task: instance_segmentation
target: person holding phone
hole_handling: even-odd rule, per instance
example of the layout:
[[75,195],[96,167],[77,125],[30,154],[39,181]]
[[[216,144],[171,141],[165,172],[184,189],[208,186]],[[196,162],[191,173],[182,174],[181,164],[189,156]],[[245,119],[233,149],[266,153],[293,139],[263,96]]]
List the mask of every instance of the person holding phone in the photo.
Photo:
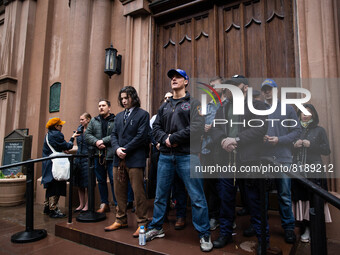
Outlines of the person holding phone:
[[[43,213],[47,215],[51,218],[62,218],[66,216],[65,214],[61,212],[58,206],[58,203],[60,196],[66,196],[66,181],[58,181],[53,178],[52,171],[52,160],[46,160],[42,162],[42,183],[46,189]],[[63,121],[59,118],[52,118],[47,122],[46,127],[48,131],[45,137],[44,142],[42,154],[43,157],[49,157],[52,153],[51,147],[58,152],[67,152],[72,149],[74,140],[79,134],[74,133],[68,142],[64,139],[64,135],[62,132],[62,128],[66,121]]]

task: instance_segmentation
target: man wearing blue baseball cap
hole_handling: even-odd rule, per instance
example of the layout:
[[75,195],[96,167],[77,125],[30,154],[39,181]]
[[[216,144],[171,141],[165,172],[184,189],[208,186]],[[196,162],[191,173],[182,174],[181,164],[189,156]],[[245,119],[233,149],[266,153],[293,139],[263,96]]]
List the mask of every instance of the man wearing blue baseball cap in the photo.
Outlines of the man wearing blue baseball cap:
[[189,93],[186,91],[186,87],[189,83],[189,78],[185,71],[181,69],[170,69],[167,74],[171,81],[171,87],[173,91],[173,97],[166,101],[160,108],[153,126],[153,135],[156,142],[160,143],[160,154],[158,164],[156,195],[154,203],[153,218],[146,233],[146,240],[150,241],[156,238],[163,238],[165,234],[162,227],[166,210],[167,201],[174,178],[175,171],[183,182],[187,190],[191,200],[192,208],[192,219],[194,227],[198,231],[200,240],[200,247],[202,251],[207,252],[211,251],[213,247],[210,235],[210,229],[207,203],[204,195],[203,184],[202,180],[197,178],[190,178],[190,166],[200,166],[199,155],[201,146],[200,139],[191,139],[191,136],[202,137],[204,126],[204,118],[199,114],[198,109],[200,105],[199,101],[191,98]]
[[167,74],[170,79],[171,79],[176,75],[178,75],[184,78],[187,82],[185,85],[185,88],[189,83],[189,78],[185,71],[181,69],[170,69]]
[[[278,87],[275,81],[271,79],[265,79],[261,86],[261,91],[264,97],[267,108],[268,110],[276,102],[277,106],[275,111],[267,117],[270,119],[278,120],[271,123],[268,127],[267,133],[264,138],[265,147],[264,148],[264,155],[276,158],[276,160],[284,166],[290,167],[292,160],[292,152],[291,145],[299,136],[301,132],[300,125],[294,125],[294,119],[298,123],[298,117],[293,107],[289,105],[286,105],[286,115],[281,115],[281,102],[278,100],[273,98],[273,89]],[[279,211],[280,213],[282,226],[285,232],[285,241],[288,243],[294,243],[296,239],[294,231],[295,225],[295,220],[292,209],[291,190],[291,179],[281,172],[279,178],[275,178],[275,182],[277,190],[279,205]],[[282,125],[284,119],[286,125]]]

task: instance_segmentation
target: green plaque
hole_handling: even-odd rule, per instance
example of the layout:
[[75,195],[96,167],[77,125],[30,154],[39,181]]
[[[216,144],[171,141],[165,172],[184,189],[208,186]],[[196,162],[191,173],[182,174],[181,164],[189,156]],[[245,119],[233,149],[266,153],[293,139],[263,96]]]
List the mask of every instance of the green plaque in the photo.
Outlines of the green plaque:
[[57,82],[58,83],[54,83],[50,88],[50,92],[49,107],[49,111],[50,113],[55,112],[59,112],[60,108],[60,101],[61,87],[61,83]]

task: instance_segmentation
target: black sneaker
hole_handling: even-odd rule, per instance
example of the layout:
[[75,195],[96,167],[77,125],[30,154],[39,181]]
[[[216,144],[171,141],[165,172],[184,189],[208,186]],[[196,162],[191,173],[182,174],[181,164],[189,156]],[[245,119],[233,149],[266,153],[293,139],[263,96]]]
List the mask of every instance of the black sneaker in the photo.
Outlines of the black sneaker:
[[292,244],[295,243],[296,239],[296,234],[295,236],[294,230],[285,230],[285,236],[284,238],[286,243]]
[[62,213],[59,209],[54,209],[56,210],[51,210],[49,216],[51,218],[62,218],[66,217],[66,215]]
[[251,224],[250,227],[246,229],[243,231],[243,235],[247,237],[251,237],[256,235],[256,232],[253,226]]
[[231,235],[227,236],[224,236],[220,235],[217,240],[213,241],[213,247],[216,248],[222,248],[227,245],[227,244],[232,242],[232,237]]
[[49,206],[44,206],[43,214],[49,215],[50,213],[50,211]]

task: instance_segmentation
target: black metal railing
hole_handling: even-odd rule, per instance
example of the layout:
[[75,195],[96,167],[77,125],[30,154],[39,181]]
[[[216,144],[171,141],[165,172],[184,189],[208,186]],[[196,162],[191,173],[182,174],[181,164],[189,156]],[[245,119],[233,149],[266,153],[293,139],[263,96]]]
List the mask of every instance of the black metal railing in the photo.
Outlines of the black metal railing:
[[[75,157],[88,157],[89,163],[89,185],[88,190],[89,204],[89,208],[88,212],[84,213],[77,217],[77,220],[83,222],[95,222],[105,219],[105,214],[101,214],[94,212],[94,170],[93,155],[73,155],[64,155],[35,159],[3,166],[0,166],[0,170],[13,167],[22,166],[27,166],[26,189],[26,230],[12,235],[11,240],[13,242],[21,243],[37,241],[47,236],[46,230],[42,229],[34,230],[33,217],[34,189],[34,164],[40,162],[57,158],[69,158],[71,171],[70,172],[69,192],[68,215],[68,223],[72,223],[72,198],[74,166],[73,162]],[[340,199],[304,177],[294,173],[285,173],[291,178],[295,178],[298,182],[302,184],[312,193],[313,206],[310,210],[311,232],[311,255],[322,254],[327,254],[327,247],[326,230],[324,212],[324,203],[327,202],[340,210]],[[266,224],[267,218],[265,198],[266,194],[264,179],[262,179],[264,185],[260,185],[261,199],[261,242],[262,254],[266,254]],[[281,165],[270,157],[263,157],[260,161],[274,165]]]
[[4,166],[0,166],[0,170],[20,166],[26,166],[26,227],[25,231],[19,232],[11,236],[11,241],[16,243],[20,243],[33,242],[45,238],[47,234],[46,230],[42,229],[34,230],[34,168],[34,164],[42,161],[49,160],[56,158],[68,158],[70,161],[70,173],[69,192],[68,215],[68,223],[72,223],[72,192],[73,188],[74,158],[77,157],[90,157],[87,155],[74,155],[71,154],[67,155],[63,155],[46,157],[37,159],[33,159]]
[[[293,178],[303,185],[311,192],[312,196],[312,200],[311,207],[309,212],[310,216],[311,253],[312,255],[327,254],[327,246],[326,229],[324,211],[324,205],[326,201],[328,203],[340,210],[340,199],[335,196],[329,192],[325,190],[313,182],[302,176],[295,173],[286,173],[288,177]],[[266,255],[266,224],[267,218],[266,209],[267,211],[265,200],[266,192],[264,188],[264,179],[263,181],[263,185],[260,185],[261,199],[261,253]],[[263,163],[267,163],[278,166],[282,165],[270,157],[262,157],[261,160]]]

